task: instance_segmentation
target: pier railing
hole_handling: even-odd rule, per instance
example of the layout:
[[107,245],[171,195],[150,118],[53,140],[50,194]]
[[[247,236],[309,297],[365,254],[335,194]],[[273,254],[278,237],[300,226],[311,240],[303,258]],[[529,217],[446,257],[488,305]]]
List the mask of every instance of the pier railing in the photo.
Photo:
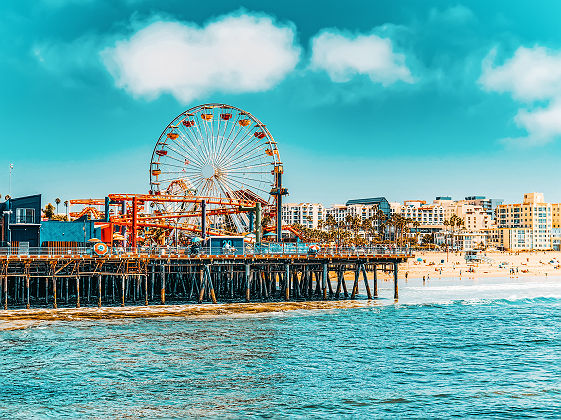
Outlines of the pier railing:
[[[321,247],[314,249],[307,244],[281,243],[274,243],[258,246],[245,246],[241,249],[220,247],[176,247],[172,246],[164,247],[142,247],[132,248],[114,247],[109,249],[107,256],[126,256],[139,255],[151,257],[166,256],[280,256],[294,255],[299,256],[303,255],[316,256],[374,256],[379,255],[386,256],[411,256],[413,253],[411,248],[404,248],[379,246],[371,247]],[[99,257],[90,245],[83,247],[32,247],[28,248],[8,247],[0,247],[0,256],[18,256],[22,257],[31,256],[60,257],[90,256]]]

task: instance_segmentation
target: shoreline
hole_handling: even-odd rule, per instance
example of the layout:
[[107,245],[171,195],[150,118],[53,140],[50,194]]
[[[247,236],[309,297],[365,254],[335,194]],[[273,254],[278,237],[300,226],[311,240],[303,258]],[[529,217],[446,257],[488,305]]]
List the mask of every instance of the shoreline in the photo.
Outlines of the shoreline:
[[380,305],[376,301],[363,299],[347,300],[317,301],[296,301],[260,302],[242,302],[215,304],[207,303],[199,304],[155,305],[145,306],[105,307],[99,308],[95,307],[71,308],[44,308],[0,310],[0,331],[21,329],[53,322],[63,321],[106,320],[170,317],[214,317],[228,315],[250,315],[301,310],[327,310],[349,308],[357,308]]

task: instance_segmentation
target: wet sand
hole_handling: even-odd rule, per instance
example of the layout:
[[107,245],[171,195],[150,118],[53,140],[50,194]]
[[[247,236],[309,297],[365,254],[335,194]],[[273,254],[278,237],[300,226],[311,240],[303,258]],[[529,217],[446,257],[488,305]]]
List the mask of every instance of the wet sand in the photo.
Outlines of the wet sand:
[[206,317],[246,315],[299,310],[324,310],[363,307],[376,305],[374,301],[358,300],[342,300],[338,301],[272,302],[264,302],[213,304],[152,305],[148,306],[109,307],[95,308],[61,308],[57,309],[47,308],[0,310],[0,330],[11,330],[20,329],[43,325],[51,322],[64,321],[123,319],[162,317]]

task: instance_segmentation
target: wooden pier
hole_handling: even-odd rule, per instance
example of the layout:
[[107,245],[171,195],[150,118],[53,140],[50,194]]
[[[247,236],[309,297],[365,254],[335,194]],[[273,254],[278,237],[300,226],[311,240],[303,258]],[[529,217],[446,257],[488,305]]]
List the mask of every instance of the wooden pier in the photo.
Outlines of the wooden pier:
[[[368,299],[378,298],[378,272],[393,274],[394,298],[398,299],[398,265],[412,256],[407,254],[385,255],[207,255],[192,256],[186,255],[149,255],[128,254],[119,256],[98,257],[92,256],[0,256],[0,295],[3,308],[62,307],[140,305],[197,302],[216,302],[303,300],[356,299],[361,285]],[[345,272],[354,274],[353,280],[345,280]]]

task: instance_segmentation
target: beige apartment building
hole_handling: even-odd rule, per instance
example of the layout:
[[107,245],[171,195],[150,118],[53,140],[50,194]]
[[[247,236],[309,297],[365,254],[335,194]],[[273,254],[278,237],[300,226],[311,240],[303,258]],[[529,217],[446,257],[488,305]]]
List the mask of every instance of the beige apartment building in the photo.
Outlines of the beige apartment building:
[[556,237],[556,232],[552,230],[554,226],[554,219],[557,229],[561,222],[559,212],[560,204],[551,204],[545,202],[543,193],[525,193],[522,203],[499,205],[496,210],[496,228],[489,230],[489,245],[495,246],[500,249],[516,251],[521,250],[544,250],[553,248],[552,238]]

